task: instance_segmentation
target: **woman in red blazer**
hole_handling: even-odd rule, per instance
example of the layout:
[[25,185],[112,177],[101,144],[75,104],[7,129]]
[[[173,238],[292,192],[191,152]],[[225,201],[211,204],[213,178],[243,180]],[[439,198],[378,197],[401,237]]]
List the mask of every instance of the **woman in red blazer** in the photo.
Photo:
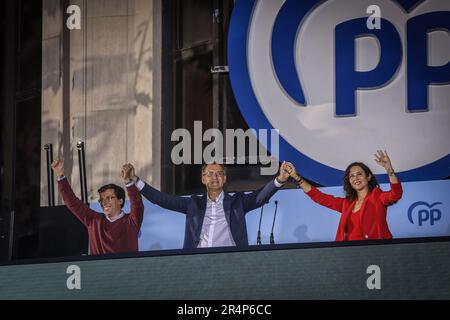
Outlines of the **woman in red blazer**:
[[402,186],[394,171],[389,157],[387,153],[379,150],[375,156],[375,161],[385,169],[389,177],[391,190],[385,192],[381,190],[375,177],[371,171],[365,164],[358,162],[353,163],[348,166],[345,172],[344,183],[345,198],[334,197],[323,193],[316,188],[312,186],[297,174],[293,166],[289,167],[291,177],[295,180],[300,188],[314,201],[319,204],[341,213],[338,229],[336,235],[336,241],[341,241],[375,239],[391,239],[392,235],[389,230],[386,218],[387,211],[387,207],[396,203],[402,196]]

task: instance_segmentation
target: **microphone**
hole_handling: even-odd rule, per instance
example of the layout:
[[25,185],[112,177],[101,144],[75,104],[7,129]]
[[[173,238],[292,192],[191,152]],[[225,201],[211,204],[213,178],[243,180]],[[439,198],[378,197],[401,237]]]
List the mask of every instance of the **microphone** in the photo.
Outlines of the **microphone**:
[[278,201],[276,199],[275,204],[275,211],[273,221],[271,232],[270,239],[270,244],[275,244],[274,240],[274,236],[273,231],[275,223],[276,218],[277,210]]
[[261,208],[260,216],[259,225],[257,236],[257,245],[261,245],[261,224],[263,213],[264,203]]

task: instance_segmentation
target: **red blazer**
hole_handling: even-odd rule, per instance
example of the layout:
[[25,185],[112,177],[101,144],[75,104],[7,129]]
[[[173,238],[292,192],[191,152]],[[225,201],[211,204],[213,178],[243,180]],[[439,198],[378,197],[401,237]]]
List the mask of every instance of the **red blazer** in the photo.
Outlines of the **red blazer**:
[[[391,184],[391,190],[384,192],[378,187],[377,187],[367,194],[361,207],[361,231],[366,239],[391,239],[392,235],[388,227],[386,217],[387,211],[387,207],[396,203],[402,196],[403,190],[400,182],[396,184]],[[348,219],[357,199],[351,202],[345,198],[334,197],[323,193],[313,186],[307,194],[312,200],[319,204],[341,213],[341,217],[336,235],[336,241],[346,241],[346,227]]]

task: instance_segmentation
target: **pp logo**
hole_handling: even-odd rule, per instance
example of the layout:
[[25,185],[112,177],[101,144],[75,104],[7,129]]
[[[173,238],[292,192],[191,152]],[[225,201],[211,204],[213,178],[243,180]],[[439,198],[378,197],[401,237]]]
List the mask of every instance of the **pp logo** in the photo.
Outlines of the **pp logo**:
[[[373,165],[372,151],[382,148],[389,151],[402,181],[442,179],[450,175],[450,125],[450,5],[450,1],[430,0],[240,0],[236,2],[231,22],[228,43],[230,78],[239,107],[249,127],[256,129],[280,129],[279,155],[282,160],[289,159],[300,169],[302,174],[324,185],[340,185],[346,166],[356,160]],[[368,28],[368,7],[380,7],[381,28]],[[371,166],[379,182],[387,182],[387,178],[380,166]]]
[[442,204],[441,202],[437,202],[430,205],[426,202],[421,201],[413,203],[408,210],[408,218],[411,224],[417,224],[421,226],[427,222],[432,227],[436,222],[440,220],[442,216],[442,211],[434,207]]

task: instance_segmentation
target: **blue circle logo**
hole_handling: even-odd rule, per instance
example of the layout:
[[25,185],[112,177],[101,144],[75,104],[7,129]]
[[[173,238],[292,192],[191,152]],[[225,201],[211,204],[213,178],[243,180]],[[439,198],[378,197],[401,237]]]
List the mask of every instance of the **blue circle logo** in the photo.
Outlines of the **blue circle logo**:
[[372,18],[367,10],[373,1],[360,0],[332,1],[306,0],[238,0],[235,5],[229,30],[228,49],[231,84],[240,109],[249,127],[255,129],[276,129],[280,131],[279,160],[292,161],[302,175],[324,186],[341,185],[346,166],[353,161],[362,161],[369,165],[381,183],[389,182],[385,172],[373,160],[373,153],[379,149],[387,150],[401,180],[408,181],[441,179],[450,176],[450,75],[449,46],[442,44],[450,38],[450,5],[439,1],[390,1],[380,6],[380,29],[369,29],[367,20]]

